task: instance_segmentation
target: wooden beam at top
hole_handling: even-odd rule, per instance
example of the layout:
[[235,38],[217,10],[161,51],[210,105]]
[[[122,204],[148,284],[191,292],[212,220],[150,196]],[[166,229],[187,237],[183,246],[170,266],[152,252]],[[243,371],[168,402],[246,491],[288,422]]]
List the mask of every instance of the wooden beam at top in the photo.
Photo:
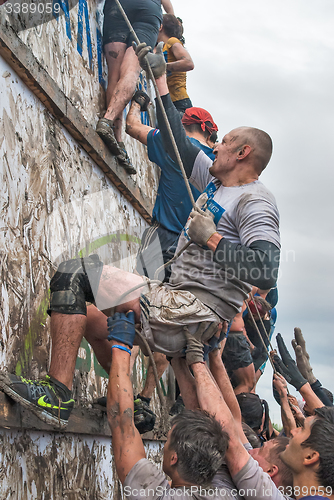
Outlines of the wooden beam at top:
[[75,140],[89,155],[105,174],[147,222],[151,222],[152,205],[133,180],[117,162],[96,132],[83,116],[72,104],[55,82],[41,65],[29,47],[25,45],[3,16],[0,20],[0,54],[32,92],[36,95],[52,115],[59,120]]

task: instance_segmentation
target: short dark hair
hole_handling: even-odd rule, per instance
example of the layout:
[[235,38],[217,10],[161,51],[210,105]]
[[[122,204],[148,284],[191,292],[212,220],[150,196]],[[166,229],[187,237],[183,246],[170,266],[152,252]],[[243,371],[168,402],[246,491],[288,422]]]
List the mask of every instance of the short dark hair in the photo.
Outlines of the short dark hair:
[[242,425],[243,431],[249,443],[252,445],[253,449],[255,448],[259,448],[263,445],[261,440],[254,430],[248,425],[244,422],[242,422]]
[[170,448],[176,452],[178,459],[176,465],[179,475],[185,480],[196,485],[205,486],[209,484],[222,464],[228,447],[229,437],[227,433],[223,430],[220,423],[211,415],[205,412],[198,410],[183,410],[183,412],[175,416],[171,422],[172,430],[170,437]]
[[289,438],[282,436],[277,437],[270,441],[276,444],[270,448],[269,455],[269,460],[272,464],[277,466],[279,471],[280,479],[280,486],[283,486],[285,489],[293,486],[293,476],[291,468],[282,462],[280,455],[286,448],[289,443]]
[[319,453],[319,466],[317,472],[317,476],[320,484],[325,487],[330,487],[334,490],[334,406],[315,409],[316,418],[312,424],[310,436],[300,446],[311,448]]
[[261,400],[257,394],[251,393],[241,393],[236,395],[240,408],[242,416],[244,422],[248,425],[256,432],[260,430],[262,422],[264,408]]
[[[194,133],[198,133],[202,135],[204,139],[207,139],[209,135],[209,133],[206,128],[203,132],[203,130],[200,123],[194,123],[187,125],[183,124],[183,126],[186,132],[193,134]],[[209,126],[211,126],[213,125],[209,122],[205,122],[209,124]]]
[[163,24],[162,22],[163,29],[165,33],[168,37],[175,37],[177,38],[184,43],[182,40],[183,36],[183,28],[182,21],[178,18],[175,16],[171,14],[164,14],[163,17]]

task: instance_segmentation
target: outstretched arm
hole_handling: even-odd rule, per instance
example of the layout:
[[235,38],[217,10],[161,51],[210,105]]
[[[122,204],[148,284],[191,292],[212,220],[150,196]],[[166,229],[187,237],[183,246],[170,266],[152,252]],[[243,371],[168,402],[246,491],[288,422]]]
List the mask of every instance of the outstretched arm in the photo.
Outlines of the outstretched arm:
[[[130,348],[135,335],[134,318],[134,313],[128,313],[130,322],[126,320],[125,314],[116,313],[114,317],[113,331],[108,320],[109,329],[110,333],[108,339],[111,340],[111,346],[120,346],[112,348],[112,363],[109,378],[107,398],[107,408],[108,420],[112,434],[112,443],[116,467],[117,472],[120,480],[123,484],[127,475],[135,464],[141,459],[146,457],[142,440],[139,433],[134,424],[134,402],[132,385],[130,377]],[[132,340],[129,344],[129,329],[133,335]]]
[[[226,454],[226,461],[230,472],[232,476],[239,472],[249,460],[249,456],[240,439],[238,428],[230,410],[227,405],[218,387],[211,376],[206,365],[202,363],[195,363],[191,365],[195,377],[197,394],[201,409],[202,409],[213,415],[220,421],[223,428],[229,435],[229,445]],[[245,437],[245,442],[247,441]]]
[[126,120],[126,130],[127,134],[140,142],[145,145],[147,145],[147,135],[153,128],[149,126],[145,125],[141,122],[141,107],[137,102],[133,101],[131,103],[130,109],[127,115]]
[[[186,135],[185,131],[181,122],[181,118],[172,101],[168,92],[167,84],[164,83],[165,75],[164,75],[156,80],[157,85],[162,98],[162,102],[168,118],[185,170],[188,178],[191,176],[192,171],[196,157],[200,151],[200,149],[189,141]],[[177,160],[167,127],[159,104],[156,99],[156,104],[158,124],[160,129],[165,149],[169,156],[177,163]],[[211,164],[211,160],[208,158],[208,164]]]
[[[201,150],[188,140],[181,122],[180,115],[173,104],[170,97],[166,77],[166,64],[160,43],[158,45],[155,54],[149,53],[150,47],[143,43],[134,47],[137,56],[142,69],[147,70],[147,60],[149,61],[154,76],[156,80],[156,84],[163,103],[164,108],[167,114],[170,125],[186,172],[188,177],[190,177],[196,157]],[[177,159],[162,112],[159,104],[157,102],[157,115],[159,128],[161,132],[165,150],[170,157],[177,163]],[[204,155],[208,159],[209,167],[212,161]]]
[[193,410],[200,408],[196,392],[195,380],[193,376],[190,372],[189,368],[184,358],[173,358],[171,362],[172,367],[180,389],[180,392],[186,408]]
[[243,444],[248,442],[242,428],[242,420],[240,408],[224,365],[222,360],[221,353],[221,349],[216,349],[209,354],[209,358],[210,370],[234,419],[236,428],[237,427],[239,436]]
[[172,4],[170,0],[161,0],[161,2],[162,6],[167,14],[171,14],[174,15],[174,10]]
[[296,427],[296,423],[291,409],[289,403],[288,398],[287,387],[287,383],[283,376],[279,374],[274,374],[273,384],[278,393],[280,397],[281,409],[281,415],[284,431],[287,437],[291,437],[291,430],[294,430]]
[[242,469],[249,459],[249,455],[244,447],[240,438],[240,421],[238,425],[227,405],[221,392],[206,364],[203,360],[203,345],[201,341],[204,330],[203,325],[200,324],[196,332],[192,335],[185,329],[185,333],[187,340],[186,361],[193,371],[196,387],[196,391],[200,407],[202,409],[214,416],[221,424],[223,428],[229,435],[229,445],[226,454],[226,461],[230,471],[231,475],[236,474]]
[[315,394],[316,394],[325,406],[334,406],[322,389],[322,385],[320,381],[316,377],[313,373],[312,367],[310,363],[310,357],[306,349],[306,343],[300,328],[294,328],[294,335],[295,337],[292,341],[292,345],[295,351],[297,366],[302,375],[306,378]]

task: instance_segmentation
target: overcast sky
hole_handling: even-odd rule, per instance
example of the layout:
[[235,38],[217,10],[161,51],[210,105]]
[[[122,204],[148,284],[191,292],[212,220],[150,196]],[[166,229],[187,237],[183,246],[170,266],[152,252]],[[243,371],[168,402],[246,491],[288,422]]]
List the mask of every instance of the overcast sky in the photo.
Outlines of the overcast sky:
[[[276,332],[281,332],[289,346],[295,325],[301,328],[306,339],[315,374],[327,388],[334,390],[333,303],[334,240],[333,235],[334,167],[332,147],[333,142],[334,34],[334,5],[332,0],[213,0],[206,2],[195,0],[173,0],[175,14],[183,19],[187,48],[194,60],[195,69],[188,73],[188,92],[193,103],[210,111],[219,128],[219,139],[233,128],[244,125],[262,128],[271,135],[274,143],[274,156],[260,179],[275,195],[281,215],[282,261],[278,286],[279,290],[278,318]],[[279,420],[280,409],[271,398],[271,369],[269,365],[258,389],[261,396],[269,400],[274,422]]]

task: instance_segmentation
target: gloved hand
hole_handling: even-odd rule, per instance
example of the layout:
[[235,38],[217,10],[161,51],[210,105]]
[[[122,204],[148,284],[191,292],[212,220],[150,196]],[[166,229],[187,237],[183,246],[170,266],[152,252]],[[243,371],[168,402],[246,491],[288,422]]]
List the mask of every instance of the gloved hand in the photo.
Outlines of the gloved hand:
[[288,383],[291,383],[291,377],[289,372],[279,356],[278,356],[276,351],[271,351],[270,356],[274,364],[276,371],[284,377]]
[[200,195],[197,199],[195,203],[196,207],[200,210],[204,210],[206,208],[206,204],[208,200],[208,196],[206,192],[204,192],[200,194]]
[[140,434],[153,430],[156,420],[156,416],[154,412],[150,409],[147,403],[143,401],[139,398],[134,400],[134,423]]
[[156,47],[156,53],[150,52],[152,48],[145,43],[145,42],[138,45],[133,41],[132,45],[138,58],[141,68],[148,72],[148,62],[155,78],[159,78],[161,76],[166,73],[166,62],[162,50],[164,42],[160,42]]
[[284,373],[281,373],[287,381],[292,385],[299,391],[300,388],[307,383],[307,379],[304,378],[298,369],[296,363],[292,358],[288,351],[281,334],[277,334],[276,339],[278,347],[282,360],[282,364],[284,365],[285,369],[290,377],[290,382]]
[[108,329],[109,333],[108,338],[109,341],[114,340],[121,342],[127,345],[131,348],[133,347],[133,342],[136,334],[135,329],[135,314],[132,310],[127,313],[128,314],[116,312],[114,316],[107,319]]
[[132,99],[132,101],[134,101],[140,105],[140,108],[142,112],[147,111],[148,104],[150,103],[150,98],[145,92],[141,90],[137,90],[133,96]]
[[308,353],[306,350],[306,344],[301,331],[300,328],[294,328],[294,334],[295,338],[291,342],[295,352],[296,358],[297,366],[300,372],[310,384],[314,384],[317,380],[313,373],[313,370],[310,364],[310,358]]
[[191,220],[188,230],[188,235],[197,245],[205,246],[212,235],[217,232],[216,226],[213,220],[213,215],[210,211],[202,212],[204,211],[198,212],[193,210],[190,214]]
[[184,327],[184,332],[187,340],[186,355],[186,361],[189,367],[191,364],[200,362],[201,363],[205,362],[204,361],[204,346],[201,339],[203,334],[206,329],[206,325],[203,321],[199,326],[194,334],[191,334],[188,329],[188,327]]

